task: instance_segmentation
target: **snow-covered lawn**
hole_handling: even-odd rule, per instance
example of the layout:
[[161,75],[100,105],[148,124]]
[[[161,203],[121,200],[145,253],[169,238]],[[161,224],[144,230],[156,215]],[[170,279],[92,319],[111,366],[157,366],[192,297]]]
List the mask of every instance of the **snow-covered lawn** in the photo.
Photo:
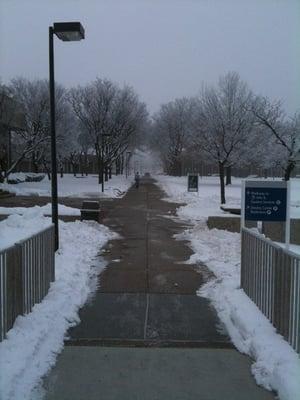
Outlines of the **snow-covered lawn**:
[[[179,217],[192,223],[192,227],[177,238],[189,240],[194,253],[190,260],[191,264],[200,262],[205,264],[212,270],[216,277],[198,290],[198,295],[210,299],[216,309],[220,319],[224,323],[233,342],[239,351],[248,355],[254,360],[251,369],[257,383],[268,389],[277,391],[281,400],[300,400],[300,360],[297,354],[281,336],[277,334],[275,329],[272,325],[240,288],[240,234],[215,229],[211,230],[207,229],[206,220],[207,216],[223,214],[219,209],[219,189],[216,178],[206,178],[201,181],[199,197],[194,193],[186,193],[186,178],[176,178],[159,175],[155,177],[166,192],[170,201],[186,203],[185,207],[181,205],[178,210]],[[233,186],[227,189],[227,197],[230,202],[236,204],[240,204],[240,181],[234,180]],[[300,205],[300,180],[293,180],[292,185],[292,200],[294,205]],[[294,207],[293,214],[297,214],[298,207]]]
[[[0,215],[6,215],[17,214],[22,215],[26,213],[28,211],[28,207],[0,207]],[[58,204],[58,214],[61,215],[79,216],[80,214],[80,209],[67,206],[66,206],[62,204]],[[51,215],[52,213],[52,207],[51,203],[49,203],[44,206],[36,206],[30,209],[34,212],[35,210],[40,211],[41,211],[43,215]]]
[[[0,343],[0,400],[34,400],[42,376],[55,364],[56,358],[63,348],[64,338],[68,328],[79,323],[78,310],[87,300],[92,291],[92,282],[95,282],[95,278],[105,266],[98,254],[107,241],[117,236],[107,228],[95,222],[79,222],[65,223],[60,221],[60,248],[56,255],[56,280],[52,283],[48,294],[40,304],[35,305],[32,312],[25,316],[18,316],[13,328],[8,332],[7,339]],[[14,215],[4,221],[0,222],[1,240],[7,235],[12,240],[16,241],[38,231],[51,223],[50,218],[44,217],[39,209],[29,210],[24,216]]]
[[[174,177],[163,175],[155,175],[154,178],[158,180],[162,187],[168,194],[171,193],[173,202],[174,201],[188,204],[187,205],[184,210],[184,217],[194,220],[204,217],[221,215],[224,216],[228,215],[220,209],[220,196],[219,181],[218,177],[207,177],[199,178],[199,193],[187,192],[187,177]],[[240,207],[241,203],[241,178],[232,178],[232,185],[226,186],[226,206]],[[300,218],[300,179],[291,179],[291,218]],[[179,208],[179,214],[182,212]]]
[[[101,184],[98,183],[98,176],[92,175],[82,177],[78,174],[76,178],[71,174],[65,174],[62,179],[58,174],[58,196],[63,197],[108,197],[113,198],[122,196],[133,183],[133,177],[132,175],[127,178],[123,175],[113,176],[112,179],[104,183],[104,193],[101,192]],[[49,181],[47,175],[41,182],[24,182],[17,184],[0,184],[0,188],[19,195],[28,195],[51,196],[51,182]]]

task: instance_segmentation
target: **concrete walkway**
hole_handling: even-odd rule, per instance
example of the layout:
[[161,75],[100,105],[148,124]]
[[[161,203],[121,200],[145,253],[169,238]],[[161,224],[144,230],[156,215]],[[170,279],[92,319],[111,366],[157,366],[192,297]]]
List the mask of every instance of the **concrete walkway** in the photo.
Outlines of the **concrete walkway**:
[[98,287],[91,301],[80,312],[81,323],[70,331],[65,349],[59,357],[56,365],[44,382],[47,400],[111,399],[134,400],[176,400],[219,400],[223,399],[238,400],[266,400],[274,398],[272,394],[257,386],[250,373],[250,360],[236,351],[233,347],[213,308],[206,299],[196,296],[196,290],[212,276],[206,267],[185,264],[192,252],[184,241],[176,241],[172,235],[182,232],[187,226],[169,217],[175,215],[177,205],[162,201],[164,195],[151,179],[144,178],[139,189],[132,188],[124,198],[115,202],[104,223],[120,234],[121,238],[110,242],[105,250],[105,258],[108,263],[106,270],[100,275]]

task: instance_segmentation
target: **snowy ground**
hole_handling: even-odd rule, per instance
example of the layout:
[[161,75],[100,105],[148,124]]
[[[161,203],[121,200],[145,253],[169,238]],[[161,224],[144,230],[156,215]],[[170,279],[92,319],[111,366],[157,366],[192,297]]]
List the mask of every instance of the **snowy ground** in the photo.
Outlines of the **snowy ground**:
[[[23,240],[37,233],[41,230],[51,225],[51,219],[42,217],[45,215],[51,215],[51,205],[50,203],[42,207],[36,206],[28,208],[20,207],[0,207],[0,214],[9,215],[6,219],[0,222],[0,250],[11,246],[18,241]],[[75,208],[67,207],[63,205],[59,205],[59,215],[80,215],[80,210]]]
[[[58,196],[63,197],[85,197],[89,198],[94,197],[108,197],[113,198],[122,196],[133,183],[133,174],[127,178],[123,175],[113,176],[112,179],[104,183],[104,193],[101,192],[101,185],[98,184],[98,176],[92,175],[82,177],[78,174],[76,178],[71,174],[65,174],[62,179],[58,174]],[[0,188],[19,195],[26,195],[51,196],[51,183],[46,176],[41,182],[24,182],[17,184],[0,184]]]
[[[164,190],[168,193],[172,193],[172,199],[177,202],[186,203],[187,205],[184,210],[184,217],[194,220],[200,219],[204,217],[220,215],[225,216],[230,215],[223,212],[220,208],[220,196],[219,181],[218,177],[207,177],[199,178],[199,193],[187,192],[187,177],[174,177],[163,175],[155,175],[154,178],[158,180],[163,186]],[[241,199],[241,179],[237,178],[233,178],[232,185],[226,187],[226,206],[240,207]],[[291,179],[291,218],[300,218],[300,179]]]
[[11,246],[18,241],[26,239],[51,225],[51,218],[44,218],[42,211],[36,207],[32,207],[34,208],[29,208],[25,211],[23,216],[17,214],[11,215],[7,218],[0,222],[0,250]]
[[[18,316],[13,328],[8,332],[7,339],[0,343],[0,400],[32,400],[40,397],[40,380],[55,363],[57,355],[63,350],[64,337],[67,329],[79,322],[78,310],[87,300],[92,291],[95,278],[105,266],[98,254],[107,241],[117,236],[104,226],[94,222],[79,222],[65,223],[60,221],[60,249],[56,256],[56,280],[52,283],[48,294],[40,304],[35,305],[32,312],[25,316]],[[0,239],[2,240],[5,235],[15,241],[36,232],[51,224],[50,219],[43,216],[42,211],[30,208],[24,216],[14,215],[0,223],[0,232],[5,230]]]
[[[193,226],[177,238],[189,240],[194,253],[190,260],[191,263],[201,262],[207,265],[214,273],[216,277],[200,289],[198,294],[211,300],[218,313],[219,317],[225,325],[233,342],[239,351],[248,355],[254,360],[251,369],[257,383],[268,389],[277,391],[281,400],[300,400],[300,360],[297,354],[281,336],[277,334],[274,327],[240,288],[240,234],[215,229],[209,230],[206,225],[206,216],[223,214],[219,208],[219,189],[216,178],[204,178],[200,183],[200,192],[198,197],[196,193],[186,193],[186,178],[176,178],[159,175],[155,177],[168,196],[171,201],[186,203],[186,205],[179,207],[178,214],[182,219],[189,220]],[[238,205],[240,201],[240,180],[234,180],[233,186],[227,189],[227,196],[228,202]],[[300,201],[300,181],[293,180],[292,187],[293,216],[298,215],[298,208]]]
[[[6,215],[17,214],[22,215],[28,211],[28,207],[0,207],[0,215]],[[58,204],[58,214],[61,215],[66,215],[79,216],[81,211],[77,208],[69,207],[62,204]],[[49,203],[44,206],[36,206],[32,208],[35,210],[39,210],[41,211],[43,215],[51,215],[52,213],[52,207],[51,203]]]

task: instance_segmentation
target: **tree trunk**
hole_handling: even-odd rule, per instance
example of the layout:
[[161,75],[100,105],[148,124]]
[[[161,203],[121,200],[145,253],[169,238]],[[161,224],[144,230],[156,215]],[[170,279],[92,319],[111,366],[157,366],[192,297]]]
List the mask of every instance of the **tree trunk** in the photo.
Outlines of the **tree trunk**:
[[88,176],[88,157],[86,152],[84,158],[85,171],[85,175]]
[[226,185],[228,185],[232,184],[231,175],[232,171],[231,166],[228,166],[226,169]]
[[176,176],[182,176],[182,169],[181,160],[176,160],[175,172]]
[[98,157],[98,183],[101,184],[102,184],[103,177],[102,166],[101,158]]
[[122,154],[120,162],[120,173],[123,174],[124,170],[124,155]]
[[290,179],[291,174],[295,166],[295,163],[293,161],[289,161],[284,173],[284,179],[285,181],[289,181]]
[[226,203],[225,194],[225,181],[224,183],[225,172],[224,163],[220,162],[219,163],[219,172],[220,186],[221,204],[225,204]]
[[116,161],[116,175],[119,175],[120,173],[120,163],[119,156]]
[[109,167],[109,179],[113,178],[112,177],[112,169],[113,168]]
[[108,167],[105,167],[104,171],[105,177],[105,182],[107,182],[109,178],[108,171]]
[[76,174],[77,170],[76,172],[77,167],[76,169],[76,164],[74,163],[72,164],[73,170],[73,176],[76,177]]
[[33,163],[33,167],[34,173],[38,173],[39,172],[39,168],[38,163],[37,163],[33,161],[32,165]]
[[46,171],[48,178],[49,182],[51,179],[51,171],[49,167],[48,167],[46,163],[43,163],[45,171]]

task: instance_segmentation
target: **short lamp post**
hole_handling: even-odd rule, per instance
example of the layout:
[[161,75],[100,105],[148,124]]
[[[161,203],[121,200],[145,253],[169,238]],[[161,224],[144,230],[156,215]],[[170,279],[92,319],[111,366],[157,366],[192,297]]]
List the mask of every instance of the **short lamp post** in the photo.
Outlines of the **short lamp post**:
[[49,27],[49,80],[50,102],[50,118],[51,140],[51,167],[52,173],[51,180],[52,202],[52,221],[55,227],[55,252],[59,247],[58,218],[57,180],[56,149],[55,111],[55,92],[54,69],[54,52],[53,39],[54,33],[61,41],[78,41],[84,38],[84,29],[80,22],[61,22],[59,23],[55,23]]

